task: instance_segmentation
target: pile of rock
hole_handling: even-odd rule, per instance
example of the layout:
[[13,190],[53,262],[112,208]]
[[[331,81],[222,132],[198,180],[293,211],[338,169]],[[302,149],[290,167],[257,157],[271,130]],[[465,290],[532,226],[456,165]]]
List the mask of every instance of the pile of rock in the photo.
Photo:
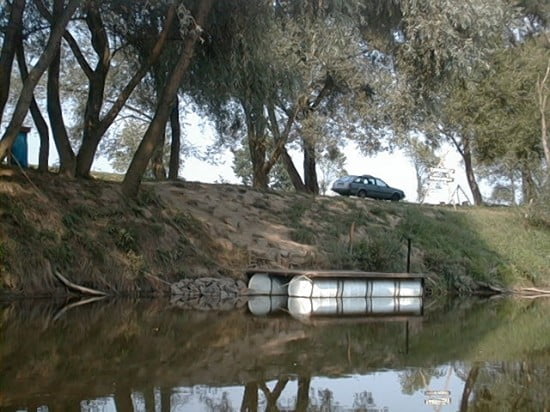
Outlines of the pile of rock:
[[185,308],[205,310],[229,310],[234,308],[243,306],[246,302],[247,286],[242,280],[237,280],[225,278],[219,278],[206,277],[200,278],[183,279],[171,285],[171,302],[176,305]]

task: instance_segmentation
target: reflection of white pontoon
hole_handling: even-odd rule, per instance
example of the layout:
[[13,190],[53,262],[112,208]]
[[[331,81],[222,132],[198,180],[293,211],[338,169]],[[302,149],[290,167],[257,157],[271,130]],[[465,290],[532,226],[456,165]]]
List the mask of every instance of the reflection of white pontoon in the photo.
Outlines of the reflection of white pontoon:
[[283,311],[298,319],[303,319],[310,316],[342,316],[346,317],[369,316],[422,316],[422,297],[416,297],[341,298],[311,298],[276,296],[264,296],[251,296],[248,302],[248,307],[251,313],[257,316],[263,316]]
[[371,314],[376,315],[387,315],[391,314],[410,315],[420,315],[422,308],[422,299],[418,297],[402,298],[300,298],[290,297],[287,304],[290,314],[297,317],[316,315],[339,315],[346,316],[367,315]]

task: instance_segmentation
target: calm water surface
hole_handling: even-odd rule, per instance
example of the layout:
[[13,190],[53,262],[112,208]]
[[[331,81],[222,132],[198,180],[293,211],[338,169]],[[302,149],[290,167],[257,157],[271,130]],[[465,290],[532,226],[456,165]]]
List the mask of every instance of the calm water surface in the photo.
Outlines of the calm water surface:
[[489,301],[475,300],[424,302],[422,314],[374,317],[296,319],[284,311],[263,316],[252,315],[247,305],[223,311],[184,310],[165,301],[104,301],[73,307],[60,303],[33,301],[0,304],[0,410],[5,411],[322,411],[550,411],[550,300],[527,300],[498,299]]

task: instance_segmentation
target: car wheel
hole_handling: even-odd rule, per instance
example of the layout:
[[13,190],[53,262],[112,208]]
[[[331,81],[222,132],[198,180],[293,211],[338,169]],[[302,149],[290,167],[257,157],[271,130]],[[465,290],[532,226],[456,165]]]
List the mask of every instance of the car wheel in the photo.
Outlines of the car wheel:
[[367,192],[364,190],[360,190],[357,195],[359,196],[357,197],[363,198],[367,197]]
[[391,201],[399,201],[400,199],[400,197],[398,193],[394,193],[391,198]]

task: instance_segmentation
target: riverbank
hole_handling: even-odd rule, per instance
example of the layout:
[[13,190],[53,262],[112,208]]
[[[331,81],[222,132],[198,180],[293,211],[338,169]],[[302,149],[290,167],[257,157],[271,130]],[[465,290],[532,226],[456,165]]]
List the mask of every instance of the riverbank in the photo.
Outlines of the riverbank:
[[75,284],[111,294],[148,295],[170,294],[170,285],[183,279],[217,278],[245,281],[244,269],[254,267],[321,269],[353,269],[369,271],[406,271],[407,238],[412,240],[411,271],[425,274],[428,293],[438,294],[449,293],[468,294],[523,287],[548,288],[550,284],[550,229],[529,224],[520,208],[426,206],[401,202],[397,203],[360,199],[253,190],[245,186],[188,182],[145,183],[137,200],[129,201],[121,196],[117,182],[72,180],[50,174],[38,174],[31,170],[26,177],[13,169],[0,169],[0,293],[4,296],[59,296],[67,294],[67,289],[54,274],[60,273]]

